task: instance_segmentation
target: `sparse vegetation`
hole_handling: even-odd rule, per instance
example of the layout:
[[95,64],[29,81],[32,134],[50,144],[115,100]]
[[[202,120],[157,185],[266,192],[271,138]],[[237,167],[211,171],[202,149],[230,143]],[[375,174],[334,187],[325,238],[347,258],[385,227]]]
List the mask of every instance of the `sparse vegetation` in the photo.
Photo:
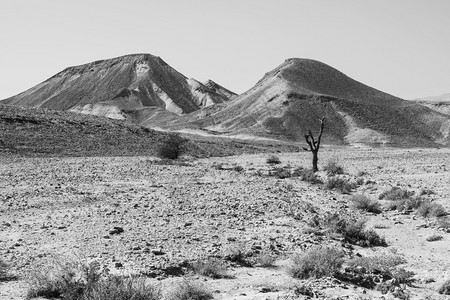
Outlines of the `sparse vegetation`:
[[343,240],[348,243],[358,245],[364,247],[387,246],[386,240],[378,235],[374,230],[370,229],[366,230],[365,225],[366,221],[362,219],[357,220],[353,218],[346,216],[342,216],[336,213],[326,216],[324,220],[320,221],[321,225],[327,228],[330,233],[338,234],[342,236]]
[[255,260],[255,263],[261,267],[265,267],[267,268],[274,267],[274,263],[276,260],[276,256],[269,253],[261,252],[263,253],[258,254]]
[[432,202],[428,201],[425,201],[421,203],[421,204],[417,209],[417,214],[423,217],[442,217],[447,215],[447,213],[443,207],[443,206],[437,203]]
[[337,160],[336,159],[332,159],[327,162],[328,163],[324,166],[323,170],[326,171],[327,175],[329,176],[333,176],[337,175],[344,174],[344,170],[342,166],[339,165]]
[[450,280],[448,280],[445,282],[439,287],[438,292],[438,293],[446,295],[450,295]]
[[276,155],[272,155],[268,157],[266,161],[269,164],[280,164],[281,162],[281,160]]
[[420,196],[427,195],[432,195],[436,193],[433,191],[433,190],[425,188],[426,189],[422,189],[420,193]]
[[233,167],[233,170],[237,172],[241,172],[245,169],[241,166],[239,165],[237,165]]
[[303,181],[313,184],[320,184],[324,183],[322,181],[313,170],[307,169],[305,169],[301,167],[299,167],[292,172],[292,177],[298,177]]
[[287,167],[279,167],[272,169],[269,173],[270,176],[272,176],[276,177],[280,179],[290,178],[291,176],[291,172],[289,168]]
[[440,235],[435,234],[433,235],[432,235],[426,238],[428,239],[425,239],[429,242],[432,242],[441,240],[444,238]]
[[341,280],[349,282],[367,288],[379,290],[384,294],[390,292],[395,296],[401,299],[410,299],[408,298],[403,298],[408,294],[403,284],[408,284],[412,282],[414,273],[397,267],[397,266],[406,262],[402,257],[393,255],[380,255],[382,256],[365,257],[361,257],[350,260],[347,264],[347,267],[341,272],[336,275]]
[[159,146],[158,151],[158,155],[160,158],[173,159],[177,159],[181,154],[183,149],[183,145],[188,141],[180,136],[181,135],[175,134],[170,134],[163,143]]
[[377,214],[381,213],[381,208],[380,204],[377,200],[373,200],[366,196],[361,194],[356,195],[352,196],[351,200],[355,208],[369,212],[371,212]]
[[327,181],[325,185],[326,188],[330,190],[337,190],[342,193],[345,194],[349,194],[353,189],[357,187],[356,183],[351,182],[347,179],[337,176],[331,176]]
[[445,216],[443,217],[439,217],[437,220],[437,227],[442,229],[449,230],[450,228],[450,218],[449,216]]
[[8,264],[1,259],[0,260],[0,281],[6,280],[6,279],[8,276],[9,267]]
[[214,299],[213,295],[204,285],[188,280],[180,281],[166,298],[168,300],[205,300]]
[[389,200],[402,200],[409,199],[414,196],[414,192],[405,190],[398,187],[392,187],[392,188],[386,191],[379,195],[380,200],[384,199]]
[[110,275],[106,279],[102,279],[92,286],[85,290],[80,300],[157,300],[161,299],[161,294],[159,288],[145,283],[145,278],[122,278],[124,277]]
[[330,276],[334,276],[340,269],[344,261],[344,254],[339,250],[335,248],[321,247],[311,248],[307,253],[293,255],[291,264],[288,271],[295,278],[303,279],[312,278],[318,278]]
[[361,267],[365,268],[367,272],[373,272],[377,270],[380,271],[385,272],[393,270],[394,267],[401,264],[406,263],[406,260],[402,256],[396,255],[379,255],[377,256],[359,257],[351,260],[347,263],[349,267]]
[[59,298],[65,300],[102,300],[106,299],[117,300],[126,300],[130,299],[143,300],[156,300],[160,298],[160,294],[159,289],[151,285],[145,284],[144,280],[137,278],[124,278],[109,274],[108,270],[101,270],[100,265],[95,262],[89,264],[85,264],[72,261],[62,261],[58,259],[46,265],[36,269],[31,275],[29,279],[29,286],[27,298],[41,297],[50,299],[53,298]]
[[193,269],[194,273],[204,276],[216,279],[220,278],[224,278],[228,277],[227,273],[227,269],[225,263],[215,258],[210,258],[203,260],[199,260],[191,265],[192,269]]

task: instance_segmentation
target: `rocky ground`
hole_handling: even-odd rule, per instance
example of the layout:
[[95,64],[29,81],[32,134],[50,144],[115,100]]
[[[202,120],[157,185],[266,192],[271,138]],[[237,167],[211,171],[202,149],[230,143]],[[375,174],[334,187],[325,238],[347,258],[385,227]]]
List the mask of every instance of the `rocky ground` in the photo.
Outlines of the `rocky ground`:
[[[406,288],[412,299],[446,299],[435,291],[450,277],[449,233],[437,227],[435,218],[423,218],[413,213],[401,213],[384,209],[381,214],[358,212],[350,205],[351,195],[328,190],[321,185],[313,185],[296,178],[281,179],[267,175],[272,168],[266,161],[268,153],[199,159],[187,158],[173,165],[153,157],[99,157],[29,158],[8,156],[0,158],[0,257],[10,265],[11,280],[0,281],[0,299],[24,299],[27,289],[26,278],[32,269],[55,257],[69,257],[89,261],[95,261],[119,274],[139,274],[166,287],[186,277],[203,282],[217,299],[302,299],[308,297],[295,293],[297,286],[306,285],[321,299],[391,299],[392,295],[370,290],[331,278],[301,280],[292,278],[287,271],[292,253],[305,251],[315,245],[328,245],[342,248],[347,257],[381,255],[394,253],[403,256],[406,261],[401,267],[414,273],[415,281]],[[350,177],[364,183],[350,193],[363,193],[374,199],[387,189],[395,185],[418,193],[424,189],[433,190],[433,194],[425,196],[450,211],[450,149],[372,149],[322,146],[319,165],[323,165],[330,159],[336,159]],[[387,239],[388,246],[367,248],[346,244],[338,238],[309,231],[312,218],[326,212],[345,212],[362,215],[368,219],[368,226]],[[213,279],[191,274],[185,263],[208,258],[214,257],[227,263],[228,278]],[[310,167],[310,152],[295,153],[277,153],[283,165]],[[276,257],[273,268],[265,268],[260,265],[262,257]],[[245,266],[230,258],[242,253],[249,265]],[[439,234],[444,238],[433,242],[427,241],[428,236]],[[321,171],[320,176],[325,179],[326,174]],[[381,201],[386,207],[389,201]]]

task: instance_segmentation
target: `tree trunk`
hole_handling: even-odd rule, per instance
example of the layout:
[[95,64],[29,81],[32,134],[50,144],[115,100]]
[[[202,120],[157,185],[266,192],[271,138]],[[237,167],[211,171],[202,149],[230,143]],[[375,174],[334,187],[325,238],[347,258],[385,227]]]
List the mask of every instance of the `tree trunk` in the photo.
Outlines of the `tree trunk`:
[[316,151],[312,151],[313,157],[313,172],[317,172],[318,170],[318,148]]

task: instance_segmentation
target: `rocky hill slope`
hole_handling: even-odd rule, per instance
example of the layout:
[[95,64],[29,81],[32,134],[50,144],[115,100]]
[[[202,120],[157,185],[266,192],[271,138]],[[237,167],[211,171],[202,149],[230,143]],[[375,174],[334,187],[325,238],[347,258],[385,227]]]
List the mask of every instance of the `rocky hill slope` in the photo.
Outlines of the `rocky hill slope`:
[[178,115],[192,112],[201,108],[226,101],[236,95],[230,91],[211,81],[203,84],[193,79],[189,79],[171,67],[160,58],[149,54],[136,54],[105,60],[68,68],[59,73],[42,83],[20,94],[4,100],[3,104],[68,111],[97,115],[117,119],[132,119],[136,111],[148,108],[162,108],[173,114]]
[[[0,157],[19,156],[33,157],[74,156],[141,156],[156,155],[159,147],[167,139],[168,133],[156,131],[120,120],[116,120],[102,117],[66,112],[31,108],[25,109],[12,106],[0,105]],[[199,137],[195,139],[189,139],[183,147],[183,155],[194,157],[222,156],[249,153],[265,152],[277,150],[292,151],[299,148],[291,145],[280,145],[279,143],[251,142],[218,138],[205,140]]]
[[254,87],[231,101],[221,105],[192,113],[183,118],[186,123],[182,123],[179,128],[191,126],[225,134],[246,134],[299,140],[309,128],[315,129],[318,125],[318,119],[325,116],[327,125],[324,135],[325,142],[353,144],[362,143],[402,146],[419,145],[425,146],[449,144],[450,117],[422,106],[379,91],[354,80],[326,64],[313,60],[293,58],[288,60],[264,76]]

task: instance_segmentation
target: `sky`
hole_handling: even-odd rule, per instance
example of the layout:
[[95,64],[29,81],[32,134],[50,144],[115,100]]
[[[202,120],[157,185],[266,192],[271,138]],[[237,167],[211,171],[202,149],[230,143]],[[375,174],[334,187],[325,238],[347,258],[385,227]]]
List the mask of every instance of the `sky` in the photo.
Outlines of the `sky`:
[[148,53],[158,56],[184,75],[202,81],[210,79],[237,93],[245,92],[267,73],[289,58],[295,57],[319,60],[337,69],[356,80],[382,91],[407,99],[450,93],[450,0],[444,0],[269,0],[82,0],[2,0],[0,4],[0,100],[15,95],[47,79],[67,67],[134,53]]

